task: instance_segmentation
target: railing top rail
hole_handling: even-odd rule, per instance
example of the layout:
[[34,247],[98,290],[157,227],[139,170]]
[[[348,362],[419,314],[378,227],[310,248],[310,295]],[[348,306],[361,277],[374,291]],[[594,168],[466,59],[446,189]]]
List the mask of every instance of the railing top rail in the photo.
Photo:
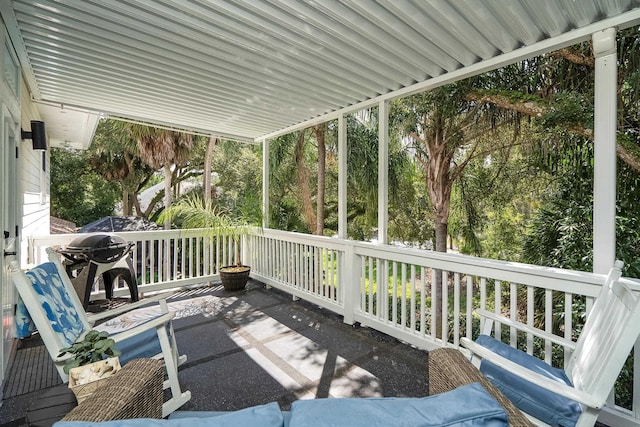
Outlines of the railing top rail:
[[487,259],[458,254],[444,253],[414,248],[407,248],[363,242],[357,242],[355,250],[357,254],[375,257],[380,255],[381,250],[385,254],[384,258],[393,261],[425,266],[460,273],[546,288],[568,292],[584,294],[588,296],[596,296],[606,276],[602,274],[540,266],[521,263]]
[[[435,251],[342,239],[331,237],[297,233],[271,229],[256,229],[249,233],[253,235],[279,239],[294,243],[314,245],[334,250],[343,251],[350,245],[358,255],[382,258],[387,260],[412,264],[477,276],[575,293],[582,293],[589,296],[595,296],[604,280],[605,276],[601,274],[552,268],[519,263],[486,259],[457,254],[441,253]],[[130,241],[203,236],[214,235],[211,229],[174,229],[168,230],[134,231],[112,233]],[[77,237],[86,235],[91,233],[74,233],[31,237],[39,245],[65,244]]]
[[590,296],[596,296],[606,275],[587,272],[546,267],[520,263],[487,259],[457,254],[443,253],[415,248],[401,247],[390,245],[341,239],[331,237],[311,235],[302,235],[298,233],[269,229],[265,229],[260,232],[266,237],[277,238],[297,243],[313,244],[329,248],[343,250],[348,246],[352,246],[358,255],[376,257],[398,262],[418,265],[477,276],[573,293],[578,293]]
[[324,247],[325,248],[335,250],[345,250],[346,244],[352,244],[352,241],[330,237],[307,234],[271,229],[260,229],[252,232],[251,234],[259,237],[274,238],[279,238],[294,243],[307,244]]
[[171,238],[190,237],[211,235],[216,236],[215,230],[207,228],[199,228],[195,229],[182,229],[160,230],[132,231],[112,231],[84,233],[72,233],[32,236],[31,239],[35,242],[45,243],[50,242],[56,243],[67,242],[79,237],[98,233],[111,234],[117,235],[128,241],[143,240],[152,240],[166,238]]

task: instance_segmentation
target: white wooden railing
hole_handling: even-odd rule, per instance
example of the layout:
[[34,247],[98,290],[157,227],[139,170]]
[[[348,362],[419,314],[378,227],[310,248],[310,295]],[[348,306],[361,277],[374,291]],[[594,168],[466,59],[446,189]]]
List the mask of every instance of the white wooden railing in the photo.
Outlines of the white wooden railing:
[[[235,264],[237,255],[235,242],[227,236],[219,235],[203,229],[191,229],[187,230],[170,230],[122,232],[111,233],[121,237],[126,241],[136,243],[132,248],[132,258],[138,282],[139,292],[147,292],[179,287],[194,284],[208,282],[219,278],[219,268],[226,265]],[[45,248],[50,246],[56,248],[67,245],[77,238],[88,236],[88,234],[62,234],[58,235],[40,236],[29,238],[28,259],[29,264],[37,264],[46,261]],[[122,283],[114,288],[114,296],[128,296],[128,288]],[[101,298],[104,293],[96,281],[92,294]]]
[[[573,340],[583,322],[604,279],[603,275],[476,258],[472,257],[264,229],[246,236],[242,244],[243,261],[252,267],[252,277],[276,288],[340,314],[347,323],[358,323],[381,331],[417,347],[427,349],[444,346],[457,347],[462,336],[474,338],[479,326],[471,313],[478,308],[500,312],[518,320]],[[114,233],[135,243],[134,259],[144,259],[139,268],[140,291],[161,289],[217,280],[219,267],[235,263],[236,249],[228,237],[214,236],[205,229]],[[547,361],[562,364],[567,358],[568,350],[528,335],[518,335],[508,327],[496,327],[505,341]],[[612,426],[640,426],[640,358],[636,358],[632,409],[616,407],[612,397],[600,420]],[[58,235],[30,238],[30,262],[42,262],[43,247],[66,244],[79,235]],[[440,311],[434,302],[440,291],[442,304]],[[440,313],[446,313],[446,321],[440,321]],[[636,345],[635,354],[640,354],[640,346]],[[122,288],[118,291],[124,295],[128,292]]]

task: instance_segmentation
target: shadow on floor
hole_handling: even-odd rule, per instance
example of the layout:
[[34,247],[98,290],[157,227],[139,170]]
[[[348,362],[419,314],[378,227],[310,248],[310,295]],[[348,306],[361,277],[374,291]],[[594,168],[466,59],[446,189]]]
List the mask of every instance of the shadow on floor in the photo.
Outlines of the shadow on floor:
[[[276,400],[285,411],[293,400],[326,397],[412,396],[426,396],[428,390],[427,353],[403,344],[387,335],[365,328],[343,324],[342,317],[309,303],[292,300],[291,296],[272,289],[266,289],[261,282],[251,281],[244,291],[232,293],[217,285],[176,293],[169,301],[178,312],[174,324],[180,352],[188,356],[188,362],[180,368],[180,380],[183,388],[192,392],[192,399],[181,409],[190,410],[233,410]],[[0,423],[7,426],[21,425],[28,406],[47,388],[60,382],[46,351],[36,338],[21,342],[5,383],[3,404],[0,408]]]

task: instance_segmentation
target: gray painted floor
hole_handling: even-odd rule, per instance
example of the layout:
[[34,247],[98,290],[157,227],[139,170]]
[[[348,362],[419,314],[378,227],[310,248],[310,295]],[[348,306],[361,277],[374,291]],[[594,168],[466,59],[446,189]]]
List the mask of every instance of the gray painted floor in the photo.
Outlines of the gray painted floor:
[[[184,389],[192,391],[192,399],[181,409],[190,410],[233,410],[276,400],[285,411],[293,400],[330,397],[399,396],[426,396],[428,388],[427,354],[371,329],[343,324],[341,317],[309,303],[292,300],[291,296],[272,289],[267,289],[259,282],[251,281],[244,291],[231,293],[216,285],[180,293],[169,301],[189,300],[193,306],[182,307],[174,324],[180,352],[188,356],[188,361],[180,368],[180,380]],[[16,361],[35,357],[33,348],[38,348],[37,338],[21,344],[16,354],[16,360],[5,382],[5,399],[0,409],[0,423],[6,427],[22,425],[27,408],[42,392],[42,385],[52,386],[50,363],[44,352],[40,351],[41,363],[20,363]],[[40,376],[25,377],[22,371],[29,366],[38,366],[45,380],[37,381]]]

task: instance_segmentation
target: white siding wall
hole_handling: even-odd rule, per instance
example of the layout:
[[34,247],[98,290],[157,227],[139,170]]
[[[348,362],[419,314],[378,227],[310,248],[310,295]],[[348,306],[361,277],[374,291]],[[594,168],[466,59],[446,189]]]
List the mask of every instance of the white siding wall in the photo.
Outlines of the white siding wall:
[[[20,143],[19,172],[19,187],[22,203],[20,207],[19,218],[21,218],[21,264],[25,265],[27,261],[27,236],[49,234],[50,195],[49,190],[50,153],[48,149],[45,153],[45,172],[43,167],[42,151],[32,150],[32,140],[25,140]],[[23,83],[21,90],[21,127],[26,130],[30,129],[30,120],[41,120],[41,118],[25,84]]]
[[[0,231],[9,231],[12,238],[17,225],[19,236],[16,247],[18,260],[25,266],[27,257],[27,236],[49,234],[49,151],[44,152],[45,167],[43,171],[43,151],[33,151],[31,140],[21,141],[20,129],[31,130],[30,120],[41,120],[36,106],[31,100],[31,95],[25,84],[19,81],[19,73],[10,73],[17,70],[18,58],[9,51],[11,45],[7,40],[5,28],[0,20]],[[15,330],[13,314],[17,297],[8,273],[8,264],[14,257],[0,255],[0,313],[2,317],[0,324],[0,381],[4,380],[8,362],[15,347]],[[5,248],[5,241],[0,239],[0,250]],[[2,385],[0,385],[0,399],[2,399]],[[16,160],[16,147],[19,152]]]
[[[19,138],[20,107],[17,59],[8,49],[10,45],[7,41],[4,28],[0,26],[0,90],[0,232],[9,231],[10,237],[14,237],[16,226],[19,225],[18,191],[16,183],[17,162],[15,153]],[[15,330],[13,320],[13,308],[15,304],[15,292],[10,280],[8,267],[9,263],[14,257],[1,255],[0,260],[0,314],[1,318],[0,331],[0,379],[4,380],[6,369],[14,347]],[[0,247],[4,251],[10,252],[16,247],[1,237]],[[0,386],[0,398],[2,392]]]

